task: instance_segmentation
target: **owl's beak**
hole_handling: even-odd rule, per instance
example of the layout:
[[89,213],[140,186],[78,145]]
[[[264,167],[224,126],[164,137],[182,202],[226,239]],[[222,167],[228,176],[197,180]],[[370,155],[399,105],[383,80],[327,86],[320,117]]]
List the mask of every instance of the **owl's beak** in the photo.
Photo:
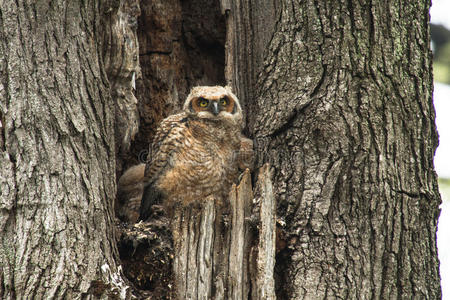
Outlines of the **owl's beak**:
[[214,115],[217,116],[219,113],[220,112],[219,109],[217,101],[212,101],[211,106],[211,110]]

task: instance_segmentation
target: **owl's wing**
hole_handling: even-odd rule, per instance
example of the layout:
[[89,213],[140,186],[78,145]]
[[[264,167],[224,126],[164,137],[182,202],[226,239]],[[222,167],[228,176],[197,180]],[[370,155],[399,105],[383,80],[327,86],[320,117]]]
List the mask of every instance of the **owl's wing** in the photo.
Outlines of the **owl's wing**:
[[183,136],[184,136],[183,132],[188,128],[186,115],[184,112],[179,114],[170,116],[162,121],[157,131],[153,142],[150,148],[149,155],[145,171],[145,178],[150,182],[155,181],[161,174],[168,165],[170,165],[173,154],[178,150],[182,143]]
[[186,113],[181,113],[170,116],[162,121],[157,131],[149,152],[145,169],[144,182],[144,190],[141,202],[140,213],[140,219],[145,220],[151,215],[151,208],[153,204],[161,203],[164,194],[156,187],[156,180],[164,173],[167,168],[171,166],[173,156],[179,148],[182,143],[183,135],[183,131],[188,129]]

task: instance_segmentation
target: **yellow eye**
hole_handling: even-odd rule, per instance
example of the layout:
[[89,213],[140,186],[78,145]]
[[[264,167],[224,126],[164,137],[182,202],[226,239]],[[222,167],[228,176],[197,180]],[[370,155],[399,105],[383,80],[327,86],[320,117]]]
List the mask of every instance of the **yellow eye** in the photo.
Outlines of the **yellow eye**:
[[221,106],[225,106],[228,105],[228,99],[224,97],[225,98],[221,98],[220,100],[220,104]]
[[199,106],[202,107],[207,107],[209,102],[209,101],[203,98],[199,98],[198,103]]

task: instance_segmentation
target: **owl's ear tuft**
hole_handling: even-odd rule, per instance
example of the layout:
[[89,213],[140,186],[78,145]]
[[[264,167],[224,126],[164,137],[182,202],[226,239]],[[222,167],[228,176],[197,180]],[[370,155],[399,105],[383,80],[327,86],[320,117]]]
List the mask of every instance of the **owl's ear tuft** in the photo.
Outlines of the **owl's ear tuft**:
[[228,85],[227,85],[224,87],[227,92],[232,93],[233,93],[232,87]]

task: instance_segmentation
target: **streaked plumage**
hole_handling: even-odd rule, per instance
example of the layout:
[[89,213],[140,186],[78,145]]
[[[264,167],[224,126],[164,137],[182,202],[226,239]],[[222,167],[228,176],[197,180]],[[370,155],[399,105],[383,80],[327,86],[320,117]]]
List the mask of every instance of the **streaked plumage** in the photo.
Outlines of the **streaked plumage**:
[[194,87],[186,100],[182,112],[168,117],[161,122],[149,152],[149,160],[145,168],[144,187],[140,210],[140,219],[148,219],[152,204],[163,202],[167,207],[176,204],[186,205],[204,199],[210,195],[223,198],[227,196],[231,186],[238,176],[238,167],[243,164],[239,160],[241,156],[239,152],[243,140],[248,149],[249,140],[242,137],[241,133],[242,125],[242,111],[237,97],[227,88],[219,86],[212,87]]

